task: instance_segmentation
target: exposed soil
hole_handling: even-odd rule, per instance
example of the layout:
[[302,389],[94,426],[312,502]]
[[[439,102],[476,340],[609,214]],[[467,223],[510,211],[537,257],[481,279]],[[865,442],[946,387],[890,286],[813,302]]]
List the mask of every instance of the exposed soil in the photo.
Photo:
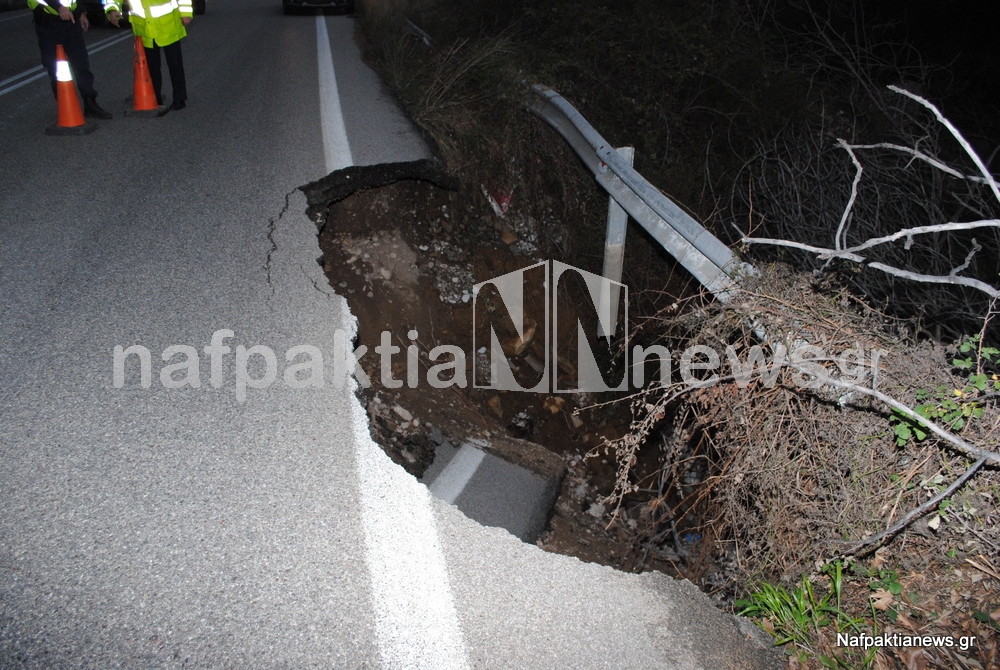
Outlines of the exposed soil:
[[[565,473],[549,525],[537,542],[541,548],[628,571],[657,570],[693,581],[725,607],[740,588],[739,569],[711,537],[702,537],[679,526],[651,538],[649,501],[656,495],[627,498],[617,513],[600,502],[613,490],[616,471],[613,457],[594,452],[604,439],[615,440],[628,429],[631,417],[626,403],[605,403],[610,398],[587,395],[498,392],[471,388],[477,362],[473,352],[472,285],[539,262],[538,227],[551,225],[519,214],[515,203],[502,217],[491,212],[482,194],[448,190],[421,179],[405,179],[348,194],[349,187],[328,207],[313,210],[323,220],[320,237],[324,267],[331,284],[345,296],[358,320],[358,344],[370,348],[362,364],[373,385],[361,393],[370,415],[372,434],[394,461],[419,478],[430,464],[441,441],[484,440],[501,457],[535,470],[539,459],[557,463]],[[882,650],[878,657],[885,667],[990,667],[1000,653],[996,632],[1000,621],[1000,574],[994,560],[977,552],[972,538],[961,555],[940,557],[935,539],[919,523],[911,538],[852,569],[858,571],[843,595],[844,609],[869,612],[873,595],[893,616],[884,633],[971,636],[978,646],[968,651],[940,648]],[[425,383],[428,368],[450,358],[427,358],[434,346],[454,344],[466,352],[465,373],[469,385],[436,389]],[[392,377],[403,382],[400,388],[387,388],[379,379],[379,356],[373,351],[384,331],[401,351],[392,357]],[[640,451],[636,473],[652,490],[663,452],[656,448]],[[509,356],[516,375],[531,382],[531,342]],[[419,384],[408,387],[406,347],[418,346]],[[819,635],[816,651],[839,656],[837,641]],[[801,667],[791,644],[790,667]],[[881,589],[883,584],[895,583],[898,595]]]
[[[634,545],[636,521],[621,511],[617,519],[599,500],[612,491],[616,469],[612,458],[584,456],[603,441],[621,437],[631,421],[627,404],[604,405],[599,409],[579,409],[597,402],[591,394],[549,394],[501,392],[471,388],[476,364],[472,351],[473,317],[472,285],[544,260],[537,245],[536,221],[519,215],[515,204],[501,217],[488,210],[485,197],[472,204],[468,194],[446,190],[427,181],[408,179],[346,195],[326,208],[320,238],[324,267],[332,286],[346,297],[358,321],[357,345],[367,345],[369,352],[361,363],[373,386],[361,392],[371,418],[372,434],[394,461],[419,478],[431,463],[436,446],[444,439],[455,443],[471,438],[490,442],[503,457],[515,462],[527,457],[515,447],[525,441],[539,445],[565,463],[565,477],[548,529],[537,542],[544,549],[627,570],[655,568],[677,575],[676,554],[645,550]],[[447,344],[458,345],[465,353],[467,386],[436,389],[426,383],[427,369],[452,357],[427,358],[432,348]],[[373,351],[385,331],[391,334],[391,343],[401,349],[392,358],[393,379],[403,382],[400,388],[387,388],[380,380],[378,355]],[[531,342],[509,357],[515,374],[531,378],[539,342]],[[416,388],[408,387],[406,347],[413,345],[419,349],[419,373]],[[530,304],[540,299],[538,295],[525,297]],[[439,375],[448,380],[454,371]]]
[[[399,39],[369,20],[369,41],[358,40],[425,132],[437,141],[452,168],[463,172],[465,193],[440,194],[441,202],[388,222],[361,193],[331,208],[324,247],[335,286],[356,268],[375,285],[350,302],[372,347],[389,299],[398,301],[391,268],[349,260],[338,235],[407,244],[415,255],[423,321],[391,318],[395,343],[404,347],[408,328],[419,326],[421,349],[451,341],[473,354],[466,338],[474,329],[464,297],[470,285],[548,257],[587,263],[601,252],[585,244],[599,241],[600,231],[565,225],[568,220],[600,225],[602,202],[590,196],[593,181],[573,170],[574,157],[522,118],[520,87],[503,88],[508,72],[553,86],[574,103],[612,142],[637,144],[641,172],[726,235],[733,220],[793,225],[799,240],[801,218],[762,207],[760,181],[731,190],[753,194],[750,203],[731,198],[727,174],[744,174],[741,141],[770,143],[780,127],[808,127],[806,86],[817,93],[824,115],[833,90],[849,92],[853,82],[836,79],[822,56],[805,78],[771,62],[759,29],[743,40],[739,12],[718,12],[713,3],[646,3],[670,19],[636,24],[629,13],[608,13],[603,4],[554,3],[528,9],[538,20],[517,28],[511,52],[530,57],[489,60],[453,90],[454,100],[443,109],[423,103],[466,44],[492,49],[497,44],[460,31],[465,26],[509,25],[493,18],[494,3],[466,3],[463,12],[421,13],[419,23],[433,34],[434,47],[398,58]],[[462,434],[517,435],[541,444],[566,462],[567,474],[549,531],[538,543],[546,548],[629,570],[657,569],[689,578],[724,606],[761,588],[757,576],[791,590],[806,576],[822,597],[831,582],[821,571],[828,544],[882,530],[884,515],[897,518],[965,467],[953,454],[911,441],[906,450],[895,449],[889,416],[875,409],[863,421],[830,405],[829,398],[785,392],[729,395],[722,386],[685,398],[683,411],[645,412],[661,419],[643,442],[633,474],[642,491],[626,497],[615,521],[598,503],[612,489],[615,461],[603,454],[584,458],[601,439],[620,437],[631,419],[623,406],[586,412],[579,427],[572,422],[574,405],[556,406],[549,397],[481,392],[453,387],[446,401],[371,390],[372,421],[395,458],[416,473],[423,470],[411,415],[426,429],[422,448],[431,453],[438,423]],[[851,557],[842,606],[866,632],[970,635],[978,642],[975,650],[883,648],[866,664],[861,652],[839,648],[828,627],[809,631],[807,645],[784,644],[792,668],[830,667],[835,656],[843,667],[909,668],[1000,668],[1000,565],[995,534],[995,469],[953,499],[941,528],[920,520],[875,555]],[[668,286],[659,249],[628,251],[633,299],[652,296],[640,311],[653,332],[632,329],[656,342],[732,342],[734,331],[712,307]],[[901,370],[892,389],[913,406],[913,389],[962,388],[942,350],[932,356],[906,351],[917,339],[892,335]],[[833,330],[834,339],[855,339],[851,320],[812,295],[841,296],[838,286],[820,286],[803,275],[810,295],[794,296],[767,313],[808,312]],[[532,194],[535,221],[519,212],[517,197],[503,218],[491,214],[478,185],[491,179]],[[579,30],[589,18],[610,40],[595,52]],[[779,616],[763,614],[758,622],[783,637]],[[778,159],[805,155],[798,134]],[[753,399],[752,423],[733,397]],[[890,227],[912,218],[891,207]],[[548,202],[565,220],[537,215]],[[446,271],[448,265],[466,269],[455,283]],[[645,51],[659,43],[678,47],[669,53]],[[878,138],[886,128],[861,115]],[[411,196],[392,191],[405,212]],[[860,454],[857,464],[830,449]],[[352,225],[339,211],[353,209],[357,219]],[[799,193],[785,184],[773,194]],[[538,72],[538,61],[559,64]],[[570,398],[590,404],[607,398]],[[425,329],[442,324],[447,335]],[[543,246],[554,235],[564,243]],[[947,378],[924,382],[932,372]],[[445,406],[441,419],[427,418]]]

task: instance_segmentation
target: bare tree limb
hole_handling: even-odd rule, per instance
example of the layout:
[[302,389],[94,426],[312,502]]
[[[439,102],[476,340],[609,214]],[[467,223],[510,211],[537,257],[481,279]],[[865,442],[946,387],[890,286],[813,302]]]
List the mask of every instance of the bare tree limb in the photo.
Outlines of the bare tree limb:
[[982,177],[971,175],[967,175],[957,170],[937,159],[915,149],[892,143],[877,143],[873,144],[858,145],[856,144],[847,145],[852,149],[889,149],[909,154],[915,158],[922,161],[943,172],[959,179],[976,183],[989,184],[988,180]]
[[919,415],[912,409],[891,397],[876,390],[830,377],[813,369],[808,369],[791,361],[785,361],[786,364],[804,373],[812,375],[824,384],[857,392],[877,399],[918,422],[925,428],[942,439],[952,448],[964,454],[978,459],[957,480],[944,490],[904,516],[895,524],[884,531],[852,544],[850,548],[840,553],[840,556],[856,552],[860,549],[879,543],[894,535],[938,505],[943,500],[950,496],[969,480],[980,468],[988,462],[1000,465],[1000,453],[979,449],[953,433],[946,431],[935,423]]
[[844,210],[835,235],[835,248],[839,251],[843,249],[846,243],[846,239],[845,228],[850,217],[857,198],[859,186],[863,172],[863,167],[850,147],[843,139],[838,140],[838,145],[846,150],[855,166],[856,170],[854,178],[852,182],[849,200]]
[[946,284],[970,287],[987,294],[992,298],[1000,298],[1000,291],[987,283],[977,279],[952,275],[931,275],[921,274],[897,268],[878,262],[871,262],[866,265],[874,269],[880,270],[888,274],[919,282],[935,284]]
[[746,244],[753,244],[777,246],[797,249],[817,254],[819,258],[824,259],[832,257],[844,258],[850,260],[860,263],[865,261],[864,257],[857,255],[846,250],[842,251],[786,240],[771,238],[760,238],[748,237],[744,235],[740,241]]
[[[855,253],[879,245],[905,238],[911,238],[916,235],[963,230],[973,230],[983,228],[1000,228],[1000,219],[987,219],[973,222],[953,222],[914,227],[899,230],[889,235],[870,239],[854,247],[844,249],[845,252]],[[829,250],[825,253],[833,254],[837,250]]]
[[888,88],[913,100],[931,111],[939,122],[946,127],[974,162],[986,180],[998,202],[1000,202],[1000,190],[993,176],[979,157],[958,130],[940,111],[937,107],[922,97],[891,84]]
[[834,558],[838,558],[851,554],[856,554],[859,549],[880,545],[885,540],[893,536],[905,528],[915,520],[921,517],[936,507],[944,500],[950,496],[968,481],[987,461],[987,457],[981,457],[947,488],[914,509],[904,516],[895,524],[883,531],[862,540],[853,542],[849,548],[838,553]]
[[[901,309],[927,307],[930,300],[937,319],[978,318],[978,300],[970,293],[956,294],[948,302],[932,302],[941,286],[967,287],[992,299],[1000,297],[1000,283],[981,262],[983,252],[995,256],[1000,240],[1000,218],[992,212],[1000,201],[995,179],[966,140],[932,103],[902,89],[890,88],[892,93],[880,96],[899,100],[885,110],[905,126],[900,136],[913,138],[881,143],[851,143],[846,135],[834,145],[848,154],[853,166],[825,157],[826,130],[800,132],[792,129],[770,144],[758,143],[757,154],[743,170],[754,178],[755,192],[763,193],[763,204],[757,207],[769,217],[767,237],[741,236],[743,243],[783,247],[812,257],[816,268],[825,269],[833,258],[870,266],[878,272],[856,274],[852,279],[859,290],[880,301],[890,300]],[[921,173],[907,176],[907,170],[890,169],[875,159],[869,164],[859,150],[880,149],[929,166],[932,179],[918,179]],[[939,158],[938,137],[950,132],[979,169],[950,166]],[[959,222],[943,205],[945,196],[956,198],[962,207],[980,220]],[[897,220],[941,222],[897,230]],[[969,247],[969,236],[953,233],[983,230]],[[867,82],[872,94],[883,87]],[[914,136],[911,126],[921,130],[921,136]],[[903,287],[897,279],[906,280],[912,286]]]
[[[925,283],[964,286],[978,290],[994,298],[1000,297],[1000,290],[978,279],[957,276],[957,272],[965,268],[978,247],[971,251],[964,264],[955,269],[948,275],[927,275],[901,269],[879,262],[866,262],[866,259],[850,250],[839,251],[791,241],[768,238],[759,238],[743,237],[742,242],[749,244],[763,244],[797,249],[817,254],[819,259],[841,258],[858,263],[864,263],[869,267],[897,277]],[[965,224],[940,224],[947,226],[963,226],[968,229]],[[895,237],[904,237],[905,231],[900,231]]]
[[794,248],[817,254],[819,259],[824,260],[831,258],[842,258],[859,262],[864,262],[864,258],[856,253],[875,246],[919,235],[964,230],[974,230],[984,228],[995,228],[1000,229],[1000,218],[968,222],[953,222],[914,227],[899,230],[889,235],[870,239],[856,246],[842,249],[834,249],[779,239],[749,237],[742,233],[741,242],[748,244],[761,244]]
[[974,238],[971,240],[972,244],[972,248],[968,253],[963,263],[950,271],[949,276],[955,276],[960,272],[968,268],[970,265],[973,258],[978,251],[982,250],[982,246]]
[[896,410],[920,423],[922,427],[938,436],[948,444],[951,448],[964,454],[979,459],[984,459],[1000,466],[1000,453],[979,449],[957,435],[946,430],[934,422],[922,416],[906,405],[885,394],[873,389],[836,379],[818,371],[813,367],[808,368],[790,360],[785,360],[783,363],[808,375],[814,376],[823,384],[857,392],[875,398]]

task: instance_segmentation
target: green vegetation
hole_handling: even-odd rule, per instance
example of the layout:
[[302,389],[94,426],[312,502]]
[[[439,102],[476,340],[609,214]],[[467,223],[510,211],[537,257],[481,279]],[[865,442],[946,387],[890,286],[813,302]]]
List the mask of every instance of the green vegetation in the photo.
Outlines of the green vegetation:
[[878,649],[852,653],[848,651],[832,652],[828,636],[848,632],[854,634],[877,632],[874,608],[870,622],[848,616],[841,608],[844,583],[843,564],[839,561],[823,567],[822,574],[826,576],[827,586],[817,586],[807,577],[790,590],[764,582],[744,599],[736,601],[734,605],[739,615],[755,619],[762,628],[774,636],[776,645],[791,645],[789,653],[802,663],[814,657],[825,668],[870,668]]
[[[915,393],[916,400],[921,403],[913,408],[919,415],[954,431],[961,431],[970,420],[982,418],[985,412],[984,403],[985,396],[1000,392],[1000,378],[996,373],[984,371],[985,366],[995,366],[1000,358],[1000,348],[981,346],[981,336],[977,334],[964,339],[958,347],[959,354],[964,356],[954,358],[952,363],[957,370],[969,372],[967,384],[959,389],[940,384],[933,392],[927,389],[917,389]],[[905,446],[912,438],[918,442],[924,441],[929,435],[926,425],[894,408],[890,420],[898,447]]]

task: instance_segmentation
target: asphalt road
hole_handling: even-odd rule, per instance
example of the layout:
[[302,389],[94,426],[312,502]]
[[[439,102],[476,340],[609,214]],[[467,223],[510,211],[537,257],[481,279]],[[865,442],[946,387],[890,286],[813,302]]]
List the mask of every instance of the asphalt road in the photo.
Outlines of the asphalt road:
[[[360,63],[350,17],[284,17],[276,0],[218,0],[193,22],[183,46],[188,79],[189,107],[159,119],[123,119],[120,112],[132,85],[131,41],[110,29],[91,29],[90,44],[108,44],[90,58],[102,104],[117,116],[85,137],[46,137],[56,109],[45,77],[0,92],[0,667],[170,668],[386,667],[679,668],[762,667],[769,661],[732,619],[717,612],[694,588],[657,575],[630,575],[543,552],[497,529],[482,528],[439,500],[388,460],[369,438],[365,415],[349,387],[332,375],[338,331],[351,337],[354,319],[317,266],[318,246],[298,187],[340,166],[417,159],[427,152],[372,73]],[[0,14],[0,79],[23,83],[38,57],[29,19]],[[298,345],[323,351],[326,384],[300,389],[285,353]],[[151,377],[143,388],[137,355],[124,364],[121,389],[114,383],[115,346],[149,350]],[[250,379],[241,390],[237,346],[244,347]],[[270,364],[256,344],[275,352],[275,381],[263,387]],[[186,361],[187,388],[170,388],[185,372],[162,368]],[[205,352],[217,331],[230,351]]]

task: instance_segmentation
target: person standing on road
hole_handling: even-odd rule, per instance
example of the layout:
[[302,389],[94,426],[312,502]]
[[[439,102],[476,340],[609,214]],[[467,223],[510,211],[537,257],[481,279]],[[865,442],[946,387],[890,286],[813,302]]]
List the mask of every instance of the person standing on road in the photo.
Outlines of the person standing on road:
[[[180,110],[186,106],[187,92],[180,40],[186,36],[186,27],[193,18],[192,0],[129,0],[129,20],[135,35],[142,38],[152,83],[158,105],[163,105],[160,49],[164,52],[170,76],[173,96],[171,110]],[[118,28],[121,16],[119,0],[104,0],[104,7],[110,21]]]
[[78,9],[76,0],[27,0],[27,6],[33,11],[33,20],[41,54],[42,64],[48,73],[54,94],[57,90],[56,65],[56,46],[62,43],[84,103],[84,115],[88,117],[107,120],[112,118],[112,114],[101,108],[96,101],[97,93],[94,87],[94,76],[89,67],[89,56],[83,34],[89,29],[89,23],[86,13]]

